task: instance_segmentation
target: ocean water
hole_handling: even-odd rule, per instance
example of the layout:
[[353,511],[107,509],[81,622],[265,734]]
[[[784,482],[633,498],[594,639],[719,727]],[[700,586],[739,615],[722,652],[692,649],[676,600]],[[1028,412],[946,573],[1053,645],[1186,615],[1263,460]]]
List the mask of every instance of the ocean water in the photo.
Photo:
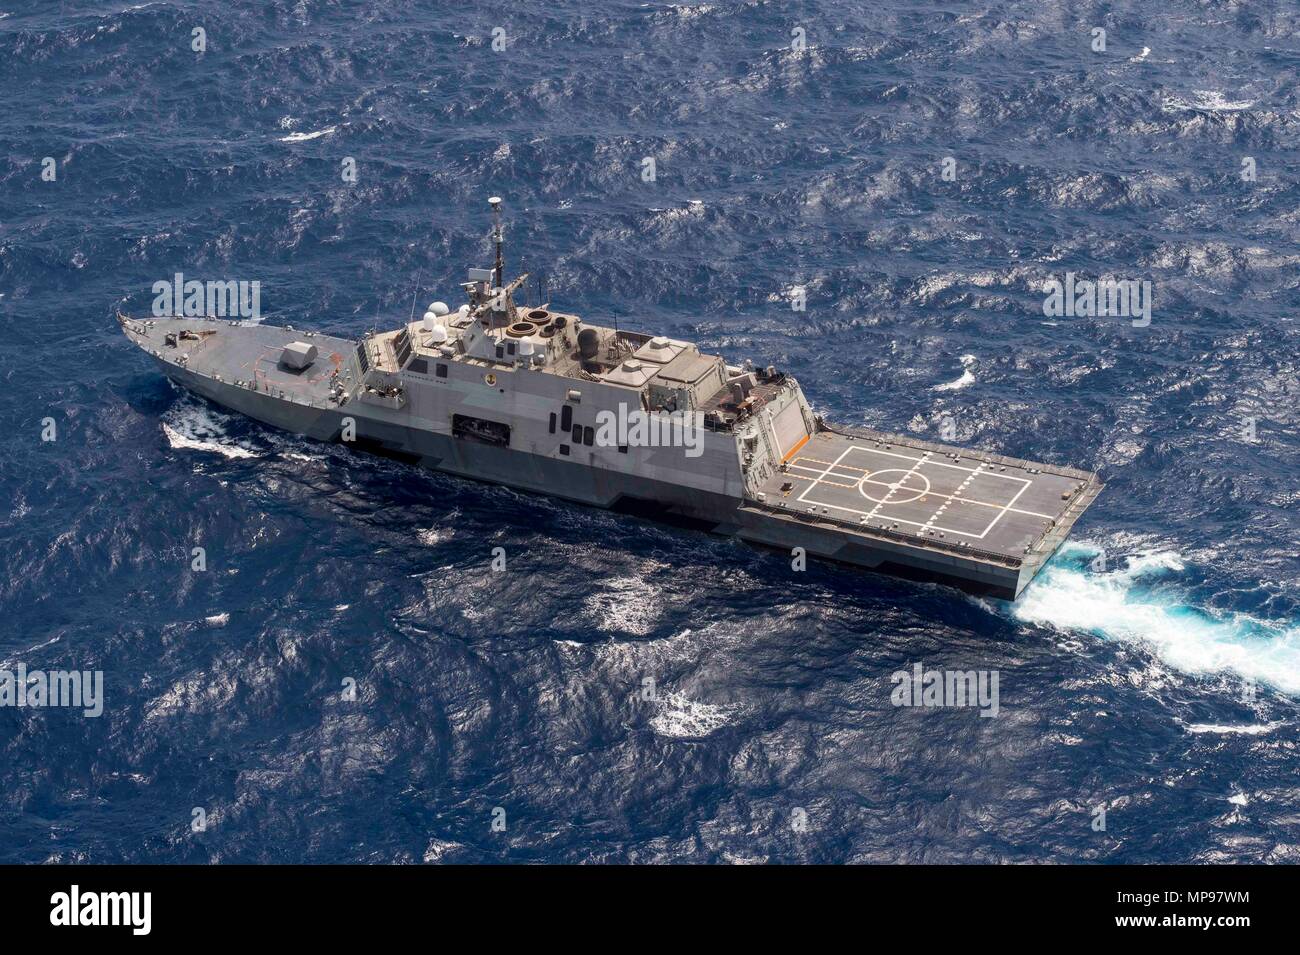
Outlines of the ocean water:
[[[1286,2],[803,2],[629,3],[45,2],[0,0],[0,313],[4,387],[0,391],[0,664],[104,672],[104,712],[0,707],[0,862],[1293,862],[1300,859],[1300,343],[1299,8]],[[1015,605],[818,564],[796,574],[783,554],[423,472],[274,432],[177,392],[118,334],[114,311],[148,312],[153,283],[173,276],[260,281],[262,320],[351,336],[405,320],[413,300],[457,302],[465,267],[489,265],[487,195],[506,199],[508,262],[542,275],[556,305],[791,371],[827,418],[934,438],[948,424],[961,444],[1100,471],[1109,485],[1065,547]],[[1152,282],[1152,321],[1043,315],[1043,281],[1066,274]],[[915,666],[998,673],[999,712],[893,706],[893,673]],[[490,571],[491,548],[505,548],[507,572]]]

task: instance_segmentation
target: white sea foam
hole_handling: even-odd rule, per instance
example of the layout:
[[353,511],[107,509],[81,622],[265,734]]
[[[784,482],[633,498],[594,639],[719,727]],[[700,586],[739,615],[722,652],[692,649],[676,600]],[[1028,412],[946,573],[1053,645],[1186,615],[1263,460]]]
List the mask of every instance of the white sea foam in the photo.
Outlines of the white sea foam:
[[293,143],[302,142],[316,139],[335,133],[337,126],[331,126],[326,128],[308,133],[300,132],[295,132],[280,138],[280,142]]
[[182,434],[177,430],[165,423],[161,425],[171,447],[175,449],[201,450],[220,454],[229,458],[249,458],[258,457],[256,453],[233,444],[227,445],[219,442],[192,438]]
[[231,615],[227,612],[217,614],[205,617],[205,621],[209,626],[216,627],[224,627],[228,622]]
[[19,496],[14,499],[14,505],[8,520],[4,522],[6,524],[23,519],[33,509]]
[[424,863],[433,863],[437,862],[446,854],[457,849],[462,848],[462,844],[452,841],[445,841],[432,838],[423,856]]
[[976,355],[961,355],[960,360],[964,370],[960,377],[952,381],[934,386],[932,390],[943,391],[960,390],[972,384],[976,379],[971,370],[976,362]]
[[[23,653],[28,656],[40,650],[60,642],[61,637],[57,636],[47,640],[26,649]],[[0,660],[0,669],[11,671],[17,668],[20,657],[14,657]]]
[[669,9],[680,19],[687,20],[706,15],[711,13],[716,9],[714,5],[709,4],[693,5],[686,5],[671,5]]
[[1176,585],[1165,579],[1185,569],[1181,556],[1168,552],[1152,552],[1128,559],[1127,566],[1107,572],[1093,572],[1087,562],[1101,550],[1083,543],[1069,543],[1012,606],[1012,615],[1021,620],[1065,630],[1085,631],[1148,647],[1165,663],[1186,673],[1203,674],[1229,672],[1270,685],[1287,694],[1300,694],[1300,629],[1290,624],[1262,621],[1245,614],[1214,612],[1190,606],[1180,599]]
[[740,854],[725,850],[722,854],[724,861],[731,865],[762,865],[767,864],[768,858],[764,856],[748,855]]
[[662,613],[662,596],[658,588],[639,577],[622,577],[603,581],[603,589],[590,595],[586,602],[587,611],[602,630],[612,630],[641,636],[652,631]]
[[670,693],[659,698],[656,702],[661,709],[650,721],[651,728],[661,736],[686,739],[705,737],[729,724],[734,713],[733,707],[692,701],[676,693]]
[[259,452],[249,446],[229,439],[222,416],[216,415],[208,408],[190,400],[183,400],[163,414],[162,429],[172,449],[198,450],[216,453],[231,459],[259,457]]
[[1272,732],[1281,723],[1272,723],[1268,724],[1234,725],[1204,724],[1191,724],[1187,726],[1188,732],[1199,734],[1205,733],[1222,734],[1260,735]]
[[1165,98],[1161,108],[1166,112],[1185,111],[1212,112],[1237,112],[1246,110],[1254,105],[1253,101],[1232,101],[1227,99],[1222,92],[1210,90],[1195,90],[1191,96],[1190,101],[1171,96]]

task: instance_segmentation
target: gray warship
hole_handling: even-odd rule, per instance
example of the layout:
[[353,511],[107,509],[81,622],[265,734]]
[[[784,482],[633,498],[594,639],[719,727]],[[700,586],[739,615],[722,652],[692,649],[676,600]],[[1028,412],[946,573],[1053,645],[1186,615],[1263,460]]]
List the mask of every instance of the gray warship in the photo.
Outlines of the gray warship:
[[454,312],[440,301],[396,330],[368,333],[359,340],[210,316],[118,319],[126,336],[151,356],[169,379],[212,402],[279,429],[405,460],[431,469],[724,535],[912,579],[941,582],[973,593],[1014,600],[1051,556],[1103,487],[1095,473],[829,423],[811,409],[797,380],[774,367],[730,364],[690,342],[599,325],[546,305],[515,304],[527,275],[506,282],[499,199],[493,198],[495,266],[469,270],[464,303]]

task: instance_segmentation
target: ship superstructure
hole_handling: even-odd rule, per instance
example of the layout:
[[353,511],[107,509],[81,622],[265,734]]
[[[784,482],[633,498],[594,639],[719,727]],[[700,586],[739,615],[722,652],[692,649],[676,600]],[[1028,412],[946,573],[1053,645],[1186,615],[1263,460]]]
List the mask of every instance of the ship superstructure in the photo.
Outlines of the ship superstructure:
[[140,319],[118,316],[126,335],[155,358],[168,378],[208,399],[278,428],[397,457],[437,470],[711,531],[913,578],[938,580],[970,591],[1014,599],[1054,551],[1102,487],[1095,474],[861,429],[832,427],[812,411],[797,380],[773,367],[731,364],[687,341],[607,327],[550,307],[517,305],[515,298],[528,276],[505,282],[500,202],[494,198],[496,261],[491,269],[471,269],[463,286],[466,302],[454,311],[439,301],[399,328],[353,340],[307,331],[205,317]]

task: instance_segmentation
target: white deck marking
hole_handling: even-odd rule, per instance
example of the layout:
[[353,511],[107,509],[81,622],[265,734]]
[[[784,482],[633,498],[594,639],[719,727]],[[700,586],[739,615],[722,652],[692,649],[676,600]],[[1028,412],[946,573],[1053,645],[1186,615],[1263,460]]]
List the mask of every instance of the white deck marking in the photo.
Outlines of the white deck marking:
[[[1049,505],[1060,489],[1063,500],[1078,489],[1068,485],[1072,477],[1051,471],[1037,472],[1033,465],[984,458],[971,451],[955,460],[969,463],[958,464],[941,449],[926,451],[903,442],[873,447],[863,443],[845,445],[829,440],[793,450],[779,471],[786,479],[806,482],[796,498],[791,490],[784,491],[791,505],[806,503],[813,514],[836,512],[839,520],[877,529],[890,528],[924,538],[946,537],[1017,556],[1024,542],[1016,540],[1022,531],[1030,538],[1040,538],[1061,516],[1016,507],[1033,485],[1032,499]],[[956,523],[967,522],[973,526],[962,530],[943,523],[950,513]],[[987,476],[1015,483],[1017,487],[983,480]],[[829,485],[825,496],[816,492],[821,484]],[[918,486],[929,483],[931,488],[918,495]],[[972,529],[985,517],[989,522],[978,530]],[[827,452],[836,446],[841,449],[838,455]],[[872,488],[889,489],[881,496]],[[826,459],[814,457],[821,450]]]
[[[828,485],[848,489],[853,489],[857,484],[844,484],[837,482],[826,480],[819,477],[815,478],[806,476],[801,474],[792,474],[789,476],[802,480],[808,481],[814,484]],[[788,468],[796,468],[819,474],[822,473],[812,469],[799,467],[792,464]]]
[[[984,464],[982,461],[963,481],[955,490],[953,496],[934,513],[921,530],[921,534],[932,527],[934,522],[954,499],[963,500],[960,496],[965,489],[983,470]],[[1006,513],[1004,508],[999,514]]]
[[[914,456],[887,451],[872,447],[865,447],[854,445],[851,450],[859,450],[868,453],[900,458],[906,460],[917,460]],[[978,470],[991,462],[980,462],[978,467],[974,469],[938,460],[928,462],[934,465],[957,470],[967,471]],[[1011,480],[1025,480],[1011,475],[1006,475],[986,470],[984,473],[992,476],[1005,478]],[[935,452],[923,452],[928,456]]]
[[[946,510],[947,506],[953,502],[961,502],[996,509],[1003,513],[1008,512],[1048,520],[1056,520],[1053,515],[1021,509],[1010,506],[1032,483],[1031,479],[999,474],[982,470],[984,463],[977,467],[973,469],[959,468],[970,472],[969,476],[957,489],[956,493],[950,495],[935,491],[929,491],[926,496],[932,496],[944,499],[947,503],[941,508]],[[1022,482],[1022,486],[1008,504],[994,503],[967,497],[960,496],[960,492],[976,477],[982,475],[997,477]],[[787,471],[796,470],[805,471],[818,476],[813,479],[800,474],[793,474],[789,476],[812,482],[811,484],[797,500],[804,501],[806,494],[819,484],[825,484],[836,487],[849,488],[856,486],[827,480],[827,476],[837,469],[858,471],[868,474],[872,473],[865,469],[837,462],[829,463],[816,459],[803,456],[796,456],[787,466]],[[861,514],[866,514],[867,512],[852,508],[845,508],[834,504],[815,502],[808,502]],[[808,467],[796,463],[807,460],[825,466],[821,469]],[[889,482],[871,481],[868,476],[866,483],[886,487],[890,486]],[[878,454],[875,449],[851,448],[847,450],[860,450]],[[834,477],[849,477],[851,476],[835,473]],[[931,460],[923,463],[932,464],[942,464]],[[967,532],[952,531],[952,533],[964,534]],[[947,528],[937,528],[946,532]],[[915,523],[908,521],[902,521],[906,523]],[[844,457],[843,453],[840,458]]]
[[981,536],[982,537],[988,534],[996,524],[1015,503],[1019,497],[1029,486],[1030,482],[1026,482],[1016,493],[1008,504],[997,514]]
[[[820,475],[828,473],[834,470],[833,466],[829,469],[822,467],[810,467],[793,463],[804,460],[813,460],[800,457],[796,457],[786,467],[793,468]],[[853,481],[855,485],[859,479],[856,475],[849,475],[836,473],[831,475],[835,477],[844,478]],[[815,462],[824,466],[825,462]]]
[[869,521],[880,509],[888,504],[890,498],[898,488],[904,486],[908,478],[922,465],[929,459],[931,452],[925,452],[920,459],[914,459],[914,464],[904,475],[900,480],[891,486],[889,491],[876,505],[870,512],[865,514],[865,519]]
[[[923,535],[926,531],[932,529],[934,521],[940,517],[953,500],[965,500],[958,496],[982,470],[983,462],[972,471],[956,489],[952,496],[942,495],[946,500],[930,517],[917,533]],[[1000,514],[1006,511],[1002,510]]]
[[[932,529],[960,536],[980,539],[984,538],[984,533],[976,534],[969,531],[960,530],[932,524]],[[858,509],[844,507],[831,503],[825,503],[817,502],[817,506],[838,510],[842,510],[869,518],[868,514]],[[902,523],[917,527],[924,526],[918,522],[893,515],[887,515],[886,520],[896,523]]]
[[819,478],[804,491],[797,500],[804,503],[804,498],[810,491],[814,489],[821,480],[827,474],[846,456],[852,451],[857,449],[851,446],[846,449],[835,462],[827,466]]
[[[931,525],[931,529],[954,535],[976,539],[982,539],[986,536],[988,529],[978,534],[965,530],[955,529],[935,524]],[[845,507],[827,502],[810,502],[819,506],[832,509],[845,511],[869,518],[869,514],[858,509]],[[894,515],[887,515],[886,520],[896,523],[902,523],[917,527],[926,526],[918,522]]]
[[[924,452],[920,458],[851,445],[831,463],[799,455],[787,467],[787,471],[796,469],[816,476],[790,475],[810,483],[795,500],[815,506],[858,515],[865,524],[891,505],[889,498],[915,474],[929,464],[967,472],[967,477],[951,496],[935,491],[927,492],[946,501],[924,523],[887,513],[885,520],[918,528],[919,535],[934,531],[977,540],[983,540],[1008,512],[1054,521],[1052,516],[1016,508],[1014,504],[1032,483],[1031,479],[983,470],[989,462],[981,462],[976,468],[967,468],[930,459],[935,452]],[[845,489],[855,486],[827,480],[829,476],[852,478],[845,471],[857,472],[863,475],[857,483],[869,483],[890,488],[889,493],[869,511],[812,498],[811,493],[822,483]],[[911,461],[911,466],[899,482],[870,481],[871,470],[842,463],[853,450]],[[998,513],[980,533],[952,528],[935,523],[954,501],[996,509]],[[1008,501],[1000,504],[960,496],[961,492],[975,479],[983,474],[1019,482],[1020,486]],[[797,462],[807,461],[823,466],[820,470]]]

